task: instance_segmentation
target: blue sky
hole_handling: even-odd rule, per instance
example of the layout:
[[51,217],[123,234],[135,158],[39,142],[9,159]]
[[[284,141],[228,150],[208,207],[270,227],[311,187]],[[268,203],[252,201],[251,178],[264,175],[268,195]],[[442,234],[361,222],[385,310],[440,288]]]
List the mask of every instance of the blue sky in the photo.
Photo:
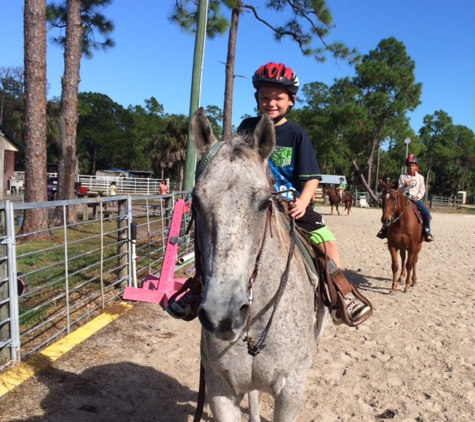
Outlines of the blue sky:
[[[356,0],[328,0],[336,28],[328,40],[341,41],[365,54],[374,49],[382,39],[393,37],[405,44],[408,54],[416,63],[416,81],[423,84],[421,104],[410,116],[413,129],[417,132],[423,124],[423,117],[441,109],[449,114],[455,123],[474,129],[474,0]],[[145,100],[153,96],[164,106],[166,113],[189,114],[189,107],[194,45],[194,37],[181,31],[167,20],[175,0],[114,0],[113,4],[103,10],[103,14],[114,21],[116,28],[112,36],[117,43],[116,47],[106,52],[96,51],[92,60],[82,59],[80,91],[102,92],[123,106],[144,105]],[[289,41],[275,42],[272,33],[249,14],[241,17],[239,28],[235,74],[245,76],[235,78],[233,124],[237,126],[244,114],[252,114],[255,104],[251,79],[253,73],[261,64],[272,61],[285,63],[296,71],[302,84],[319,81],[331,86],[335,78],[354,76],[354,70],[343,62],[336,63],[331,58],[324,64],[316,63],[313,59],[302,56],[296,44]],[[23,0],[0,0],[3,19],[0,28],[0,66],[23,66]],[[206,42],[201,106],[215,105],[223,109],[224,93],[224,67],[227,51],[227,35]],[[60,95],[60,79],[63,72],[63,57],[60,48],[48,43],[48,68],[49,98]],[[261,4],[259,12],[266,13],[263,0],[252,0],[253,5]],[[277,25],[285,21],[285,15],[273,21]]]

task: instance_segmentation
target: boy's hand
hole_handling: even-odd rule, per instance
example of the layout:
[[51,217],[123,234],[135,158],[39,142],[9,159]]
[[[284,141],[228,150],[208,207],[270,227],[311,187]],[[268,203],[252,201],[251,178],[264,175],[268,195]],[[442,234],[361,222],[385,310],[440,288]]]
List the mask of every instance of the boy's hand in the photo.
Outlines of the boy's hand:
[[302,200],[300,198],[296,198],[295,201],[290,202],[290,215],[295,218],[297,219],[301,218],[305,214],[306,206]]

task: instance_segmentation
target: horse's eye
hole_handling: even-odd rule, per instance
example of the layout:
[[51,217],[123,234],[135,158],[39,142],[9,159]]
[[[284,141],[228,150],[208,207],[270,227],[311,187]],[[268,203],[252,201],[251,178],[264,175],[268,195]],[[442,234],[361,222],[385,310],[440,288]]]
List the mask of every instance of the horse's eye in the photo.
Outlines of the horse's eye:
[[272,198],[268,197],[264,199],[259,201],[258,204],[258,210],[261,211],[262,211],[267,209],[270,203],[271,199]]

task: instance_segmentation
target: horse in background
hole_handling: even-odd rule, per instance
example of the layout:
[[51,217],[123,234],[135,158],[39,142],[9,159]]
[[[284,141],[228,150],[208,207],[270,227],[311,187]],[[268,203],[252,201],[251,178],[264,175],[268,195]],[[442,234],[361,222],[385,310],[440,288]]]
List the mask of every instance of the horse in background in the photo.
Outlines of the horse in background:
[[347,211],[347,215],[351,214],[350,213],[353,202],[353,195],[349,192],[345,191],[340,199],[341,199],[341,203],[344,203],[345,205],[343,212],[344,214],[344,211]]
[[333,206],[334,208],[334,205],[339,216],[340,215],[339,208],[338,209],[340,202],[340,198],[339,196],[334,189],[332,189],[324,187],[323,190],[323,194],[324,196],[328,196],[331,208],[331,215],[333,215]]
[[[308,268],[298,248],[294,251],[294,244],[284,222],[285,216],[275,208],[277,204],[267,173],[267,162],[275,146],[275,135],[272,120],[264,113],[252,136],[242,137],[238,134],[224,142],[218,142],[201,107],[192,118],[192,138],[199,158],[192,198],[195,221],[195,257],[204,285],[203,299],[198,309],[198,316],[202,326],[201,347],[202,364],[205,370],[206,392],[214,420],[221,422],[241,422],[240,402],[245,394],[249,394],[250,421],[259,422],[258,391],[269,393],[275,400],[274,421],[295,421],[305,398],[307,373],[312,364],[315,342],[324,327],[315,323],[315,289],[319,280]],[[327,322],[325,306],[317,309],[319,321]]]
[[333,215],[333,207],[334,205],[339,216],[340,215],[339,208],[339,204],[341,203],[345,205],[343,212],[347,210],[347,216],[350,213],[353,201],[353,197],[351,193],[345,191],[343,196],[341,199],[339,194],[333,189],[325,187],[323,190],[324,196],[328,196],[331,207],[331,215]]
[[[393,281],[390,294],[397,293],[398,283],[405,277],[405,285],[404,292],[409,292],[412,287],[416,287],[417,281],[417,265],[418,257],[424,239],[421,225],[410,201],[402,189],[398,188],[398,183],[386,183],[380,179],[380,184],[383,189],[381,197],[382,216],[381,221],[387,229],[388,248],[391,256],[392,265]],[[401,272],[398,277],[398,250],[401,257]]]

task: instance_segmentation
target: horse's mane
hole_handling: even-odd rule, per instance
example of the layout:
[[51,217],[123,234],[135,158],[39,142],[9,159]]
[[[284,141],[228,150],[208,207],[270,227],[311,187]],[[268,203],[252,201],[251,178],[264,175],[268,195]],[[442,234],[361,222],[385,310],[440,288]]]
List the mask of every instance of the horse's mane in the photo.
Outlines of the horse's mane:
[[[237,158],[246,159],[250,161],[252,165],[258,169],[262,169],[261,159],[254,148],[254,138],[250,135],[242,135],[238,133],[225,141],[231,147],[230,152],[230,160],[232,161]],[[273,212],[273,221],[272,225],[273,235],[276,236],[284,250],[284,252],[287,252],[289,247],[289,233],[284,223],[286,217],[282,206],[277,203],[279,202],[274,200],[274,207],[277,208],[277,212]],[[269,166],[267,164],[265,174],[269,188],[269,193],[273,192],[274,180]]]

